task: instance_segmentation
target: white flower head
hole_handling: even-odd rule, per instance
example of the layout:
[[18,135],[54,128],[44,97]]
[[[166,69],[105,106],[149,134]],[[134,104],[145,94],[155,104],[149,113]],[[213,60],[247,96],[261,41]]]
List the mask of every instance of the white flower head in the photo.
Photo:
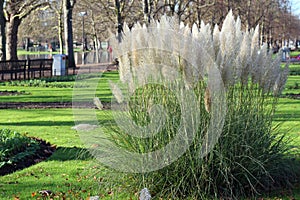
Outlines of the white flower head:
[[121,90],[117,85],[118,84],[116,84],[111,81],[109,81],[109,84],[111,88],[113,94],[119,104],[123,102],[124,102],[124,98],[123,94]]

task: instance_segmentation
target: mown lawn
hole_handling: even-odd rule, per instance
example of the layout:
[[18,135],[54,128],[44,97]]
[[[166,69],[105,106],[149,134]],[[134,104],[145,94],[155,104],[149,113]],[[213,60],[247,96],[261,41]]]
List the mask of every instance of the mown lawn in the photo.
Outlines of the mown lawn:
[[300,54],[300,52],[298,51],[292,51],[291,53],[290,51],[290,56],[296,56]]
[[[22,80],[19,84],[17,80],[14,85],[10,84],[5,85],[5,83],[0,83],[0,91],[9,91],[22,92],[22,95],[0,96],[0,103],[3,102],[61,102],[59,103],[68,102],[72,102],[72,98],[73,92],[74,81],[59,81],[42,83],[40,87],[30,86],[23,86],[27,82]],[[82,87],[84,91],[87,87],[86,92],[90,92],[89,88],[90,82],[94,82],[95,80],[99,80],[97,87],[96,94],[102,101],[110,102],[112,95],[108,84],[108,80],[114,81],[118,80],[118,73],[114,72],[103,74],[99,73],[97,77],[83,80],[79,80],[80,82],[79,87]]]
[[[112,196],[112,191],[118,187],[111,188],[110,183],[103,183],[100,185],[100,180],[105,182],[105,174],[108,171],[103,167],[99,166],[89,155],[84,148],[78,133],[70,127],[74,126],[72,109],[22,109],[18,110],[12,109],[6,109],[4,115],[0,115],[0,128],[8,128],[30,136],[38,137],[57,145],[57,150],[48,160],[28,168],[0,178],[0,199],[11,199],[15,196],[21,199],[29,199],[33,197],[39,197],[38,191],[45,190],[52,190],[60,199],[64,197],[72,199],[87,198],[85,197],[98,195],[109,198]],[[107,116],[106,111],[98,111],[98,118],[102,120]]]
[[[109,180],[109,171],[102,166],[96,163],[89,155],[84,148],[79,135],[75,130],[71,129],[74,125],[74,121],[72,109],[11,109],[1,110],[0,121],[0,128],[9,128],[30,136],[39,137],[53,144],[57,145],[57,150],[48,160],[12,174],[0,177],[0,199],[37,199],[39,196],[38,191],[45,190],[51,190],[58,199],[85,199],[90,196],[100,195],[104,199],[137,199],[136,191],[127,192],[123,190],[122,184],[131,184],[126,182],[115,183]],[[23,90],[30,93],[30,95],[25,95],[0,97],[0,102],[58,102],[60,101],[71,102],[72,98],[72,88],[49,88],[9,86],[1,86],[0,90]],[[293,145],[300,145],[300,99],[280,98],[278,108],[275,117],[274,126],[280,123],[280,131],[286,133],[293,138]],[[118,73],[109,73],[103,75],[98,85],[96,94],[101,99],[108,102],[112,96],[108,85],[107,80],[118,80]],[[110,111],[97,111],[97,116],[99,120],[106,120],[109,115]],[[298,81],[300,83],[299,76],[290,76],[286,87],[288,87]],[[298,186],[293,195],[295,199],[300,199],[300,187]],[[284,194],[282,198],[280,194],[275,197],[269,199],[290,199],[290,195]],[[298,89],[288,89],[284,92],[300,92]]]
[[295,95],[300,94],[300,76],[295,76],[291,75],[291,77],[290,75],[286,84],[285,89],[283,92],[283,94],[290,94]]

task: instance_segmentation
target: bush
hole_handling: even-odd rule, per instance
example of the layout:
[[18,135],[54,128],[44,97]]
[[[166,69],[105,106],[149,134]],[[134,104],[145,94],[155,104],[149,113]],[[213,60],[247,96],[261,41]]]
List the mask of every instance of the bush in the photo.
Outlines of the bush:
[[[128,173],[130,183],[135,189],[147,187],[155,198],[173,199],[196,198],[194,199],[213,198],[234,198],[239,199],[246,196],[255,196],[261,192],[265,192],[280,187],[288,187],[298,178],[292,160],[288,155],[289,148],[284,134],[279,134],[277,130],[272,127],[272,120],[279,95],[283,89],[288,75],[288,65],[283,70],[280,65],[280,56],[274,59],[266,46],[259,47],[259,27],[249,32],[242,32],[240,20],[235,20],[231,12],[225,19],[221,32],[216,26],[213,32],[210,25],[201,24],[200,31],[194,25],[191,33],[189,27],[178,27],[176,19],[164,18],[160,20],[160,28],[155,29],[156,25],[146,29],[138,25],[126,33],[121,44],[119,55],[119,62],[120,78],[125,87],[117,90],[115,85],[111,86],[118,103],[128,106],[128,111],[116,112],[117,124],[112,124],[108,140],[123,150],[140,154],[146,154],[160,149],[171,142],[179,130],[195,131],[195,137],[191,142],[189,147],[179,159],[170,163],[165,167],[154,171],[146,170],[141,173]],[[224,93],[227,103],[219,107],[213,107],[211,97],[219,98],[218,93],[210,93],[209,74],[201,73],[207,69],[213,69],[213,65],[217,67],[220,72],[224,88]],[[206,135],[211,125],[210,121],[215,115],[226,111],[224,124],[217,142],[208,154],[203,154],[206,138],[214,136]],[[147,126],[157,119],[153,118],[153,112],[158,113],[162,110],[161,118],[164,123],[162,127],[158,126],[156,135],[146,138],[137,136],[155,130]],[[196,94],[196,102],[197,106],[193,107],[193,102],[185,101],[182,107],[181,96],[176,95],[176,89],[180,95],[187,91]],[[190,115],[186,115],[187,125],[191,121],[201,120],[197,127],[183,127],[181,119],[185,109],[190,109]],[[173,71],[169,69],[176,69],[183,78],[178,87],[177,82],[178,78],[169,79]],[[119,159],[127,156],[120,151],[118,157],[112,158],[107,155],[106,159]],[[138,166],[147,168],[147,160],[139,160],[144,164]],[[134,159],[123,163],[133,167],[129,162],[136,163]],[[162,77],[166,79],[161,82],[157,81]],[[183,107],[190,103],[192,108]],[[189,138],[183,138],[182,143],[186,142]],[[185,46],[176,45],[182,41]],[[127,98],[122,97],[126,94],[131,96]],[[126,121],[130,117],[133,123]],[[135,45],[133,49],[125,49]],[[198,44],[190,42],[197,40]],[[163,84],[150,84],[158,82]],[[167,163],[169,158],[164,158]],[[166,65],[170,67],[165,70]],[[112,157],[116,156],[111,152]]]
[[0,169],[9,165],[13,166],[16,163],[24,161],[30,156],[34,155],[40,148],[40,147],[37,141],[31,138],[24,136],[17,132],[7,129],[0,129]]
[[[280,188],[290,187],[297,177],[296,171],[293,167],[295,163],[289,155],[289,149],[284,134],[279,134],[276,129],[272,129],[272,119],[276,98],[265,94],[259,87],[253,88],[243,88],[239,85],[229,89],[227,96],[228,109],[222,134],[213,150],[206,157],[201,157],[202,146],[210,119],[209,113],[205,109],[205,84],[201,82],[193,89],[197,92],[201,113],[201,124],[194,140],[187,151],[176,161],[164,168],[152,172],[129,174],[131,184],[137,188],[147,187],[155,197],[183,199],[189,197],[198,199],[218,197],[239,199],[243,196],[254,196],[258,194]],[[130,127],[125,131],[114,127],[111,136],[119,147],[133,152],[144,153],[156,151],[172,141],[181,126],[180,121],[181,110],[178,102],[174,96],[174,93],[160,86],[146,85],[131,96],[129,103],[129,115],[137,125],[145,126],[151,122],[148,109],[154,104],[162,105],[167,116],[163,129],[151,138],[139,138],[128,134],[128,130],[132,131],[136,127]]]
[[[58,88],[73,88],[74,86],[74,82],[69,83],[67,82],[56,82],[52,80],[48,82],[48,81],[41,79],[34,79],[30,80],[14,81],[4,82],[5,86],[15,86],[32,87],[41,87]],[[77,84],[76,87],[87,87],[86,85],[82,83],[81,85]]]

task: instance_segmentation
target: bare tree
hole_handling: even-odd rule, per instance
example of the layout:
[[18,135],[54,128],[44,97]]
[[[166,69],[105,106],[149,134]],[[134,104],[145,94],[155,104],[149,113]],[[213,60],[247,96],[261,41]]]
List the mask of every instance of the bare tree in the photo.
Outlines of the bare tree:
[[1,33],[1,51],[0,49],[1,53],[0,60],[6,60],[6,44],[5,27],[5,19],[3,10],[4,4],[4,0],[0,0],[0,23],[1,29],[0,27]]
[[53,44],[53,41],[57,41],[57,19],[59,19],[53,11],[54,2],[52,2],[50,8],[52,9],[41,10],[37,10],[31,13],[30,17],[25,18],[19,28],[18,35],[19,40],[18,43],[20,45],[22,41],[23,46],[25,41],[25,46],[27,51],[29,50],[27,45],[28,41],[32,41],[35,43],[42,43]]
[[73,44],[73,38],[72,21],[72,17],[74,5],[76,4],[76,0],[63,0],[64,20],[64,29],[65,35],[66,51],[68,55],[68,67],[75,67],[74,51]]
[[51,9],[54,13],[51,18],[52,20],[56,21],[56,26],[53,27],[54,30],[56,30],[58,38],[60,50],[60,54],[63,54],[64,49],[63,34],[64,29],[63,10],[63,2],[59,1],[53,1],[51,4]]
[[10,1],[6,1],[4,10],[6,19],[6,59],[9,60],[16,60],[18,59],[17,54],[17,49],[18,33],[19,27],[23,19],[24,19],[28,16],[34,11],[38,9],[44,9],[48,7],[49,6],[49,2],[45,1],[46,2],[42,2],[39,0],[28,0],[20,1],[16,0],[12,0]]

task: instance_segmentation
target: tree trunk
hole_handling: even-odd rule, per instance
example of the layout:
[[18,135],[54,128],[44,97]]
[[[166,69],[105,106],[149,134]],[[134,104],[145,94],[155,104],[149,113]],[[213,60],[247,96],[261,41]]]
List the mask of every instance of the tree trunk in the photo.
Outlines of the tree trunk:
[[6,60],[6,40],[5,29],[6,21],[4,16],[3,7],[4,1],[2,0],[0,0],[0,22],[1,26],[0,30],[1,34],[1,51],[0,49],[2,56],[0,56],[0,60]]
[[64,34],[63,30],[64,30],[63,12],[64,3],[60,3],[59,8],[58,7],[55,11],[58,19],[57,23],[58,35],[58,36],[60,51],[59,50],[60,54],[62,54],[64,53],[63,33]]
[[118,40],[120,43],[122,39],[123,23],[121,13],[120,0],[115,0],[115,4],[117,16],[117,24]]
[[7,22],[6,43],[6,59],[9,60],[18,60],[17,53],[17,49],[18,31],[21,20],[19,17],[15,16],[16,17],[11,17],[9,21]]
[[[64,28],[65,36],[66,50],[68,57],[68,67],[73,68],[71,67],[76,67],[75,63],[74,54],[73,43],[73,39],[72,20],[72,12],[74,4],[72,6],[70,0],[65,0],[63,1],[64,11]],[[74,1],[73,1],[74,3],[76,2]]]
[[63,48],[64,50],[63,41],[63,23],[62,14],[63,13],[59,12],[58,21],[58,34],[59,42],[60,50],[60,54],[63,54]]
[[248,7],[246,15],[247,17],[247,29],[249,32],[252,26],[251,23],[251,15],[252,13],[251,12],[252,0],[248,0]]
[[149,12],[149,7],[148,0],[144,0],[144,19],[145,23],[150,23]]
[[96,28],[96,24],[94,18],[94,14],[92,11],[92,18],[91,16],[92,24],[93,36],[94,44],[94,48],[96,52],[96,62],[98,63],[100,62],[99,51],[100,47],[99,46],[99,41]]

